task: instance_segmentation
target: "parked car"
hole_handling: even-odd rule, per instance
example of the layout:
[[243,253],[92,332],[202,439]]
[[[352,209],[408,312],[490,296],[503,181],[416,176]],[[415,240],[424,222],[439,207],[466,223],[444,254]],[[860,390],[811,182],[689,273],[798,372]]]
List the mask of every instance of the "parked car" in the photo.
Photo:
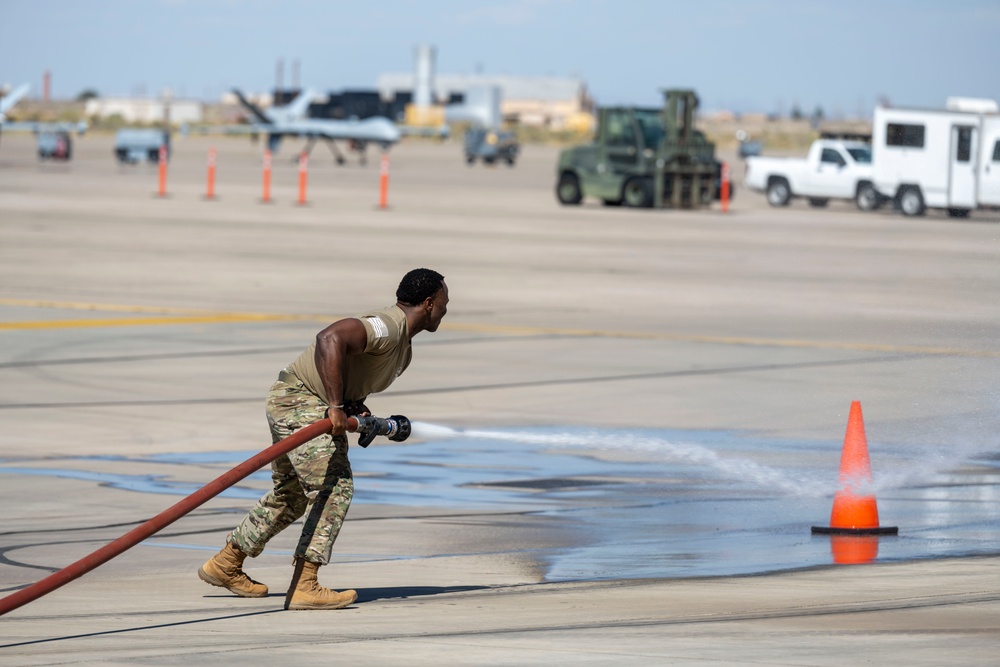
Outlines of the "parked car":
[[116,134],[114,152],[116,157],[121,163],[134,164],[144,160],[154,163],[158,162],[160,146],[165,146],[168,160],[170,152],[170,133],[164,130],[150,129],[121,129]]
[[37,140],[37,144],[38,156],[40,160],[50,159],[67,161],[71,159],[72,155],[72,141],[70,133],[66,131],[56,131],[52,132],[47,131],[38,133]]
[[471,128],[464,134],[464,150],[467,163],[472,165],[478,157],[484,164],[492,164],[498,161],[506,162],[509,166],[513,166],[518,155],[519,145],[513,132],[479,128]]

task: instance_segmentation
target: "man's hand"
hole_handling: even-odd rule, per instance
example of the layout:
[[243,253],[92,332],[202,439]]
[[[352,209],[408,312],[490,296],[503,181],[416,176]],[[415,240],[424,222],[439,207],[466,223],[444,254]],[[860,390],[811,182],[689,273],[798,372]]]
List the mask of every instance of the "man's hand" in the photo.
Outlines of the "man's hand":
[[327,412],[327,414],[332,426],[331,431],[332,435],[337,436],[347,433],[347,415],[342,408],[330,407]]

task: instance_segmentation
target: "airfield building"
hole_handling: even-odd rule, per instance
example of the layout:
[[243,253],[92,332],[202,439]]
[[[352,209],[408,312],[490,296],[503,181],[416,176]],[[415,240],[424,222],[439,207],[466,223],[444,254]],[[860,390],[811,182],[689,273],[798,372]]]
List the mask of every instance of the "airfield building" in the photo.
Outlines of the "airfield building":
[[[595,104],[590,97],[585,83],[581,79],[569,77],[531,77],[474,74],[464,75],[436,74],[433,79],[432,86],[433,103],[443,105],[463,101],[469,89],[496,87],[501,90],[501,113],[505,122],[516,125],[540,127],[553,130],[576,129],[591,122]],[[379,76],[376,83],[380,99],[393,101],[403,95],[412,100],[417,76],[413,73],[387,73]]]
[[203,103],[193,100],[152,98],[110,97],[89,99],[85,106],[85,115],[90,118],[109,118],[118,115],[127,123],[155,124],[162,123],[167,116],[172,124],[203,122],[204,114]]

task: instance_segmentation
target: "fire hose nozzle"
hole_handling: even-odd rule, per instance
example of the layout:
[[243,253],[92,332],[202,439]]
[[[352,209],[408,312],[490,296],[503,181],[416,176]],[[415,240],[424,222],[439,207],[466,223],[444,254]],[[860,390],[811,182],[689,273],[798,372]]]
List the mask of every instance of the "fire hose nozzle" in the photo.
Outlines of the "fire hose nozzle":
[[349,430],[359,433],[359,439],[358,444],[362,447],[366,447],[373,441],[375,437],[380,435],[388,437],[392,441],[401,442],[406,440],[412,432],[411,423],[407,417],[400,415],[393,415],[388,418],[380,418],[370,415],[350,417],[348,421],[349,427],[351,420],[356,421],[357,427]]

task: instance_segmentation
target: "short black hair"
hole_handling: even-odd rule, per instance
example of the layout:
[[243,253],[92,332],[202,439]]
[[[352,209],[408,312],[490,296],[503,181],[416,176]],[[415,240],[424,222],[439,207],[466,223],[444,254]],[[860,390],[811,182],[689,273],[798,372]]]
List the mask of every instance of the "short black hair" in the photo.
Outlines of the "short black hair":
[[406,305],[415,306],[421,303],[438,292],[443,286],[444,277],[439,273],[430,269],[418,268],[410,271],[403,277],[396,292],[397,301]]

